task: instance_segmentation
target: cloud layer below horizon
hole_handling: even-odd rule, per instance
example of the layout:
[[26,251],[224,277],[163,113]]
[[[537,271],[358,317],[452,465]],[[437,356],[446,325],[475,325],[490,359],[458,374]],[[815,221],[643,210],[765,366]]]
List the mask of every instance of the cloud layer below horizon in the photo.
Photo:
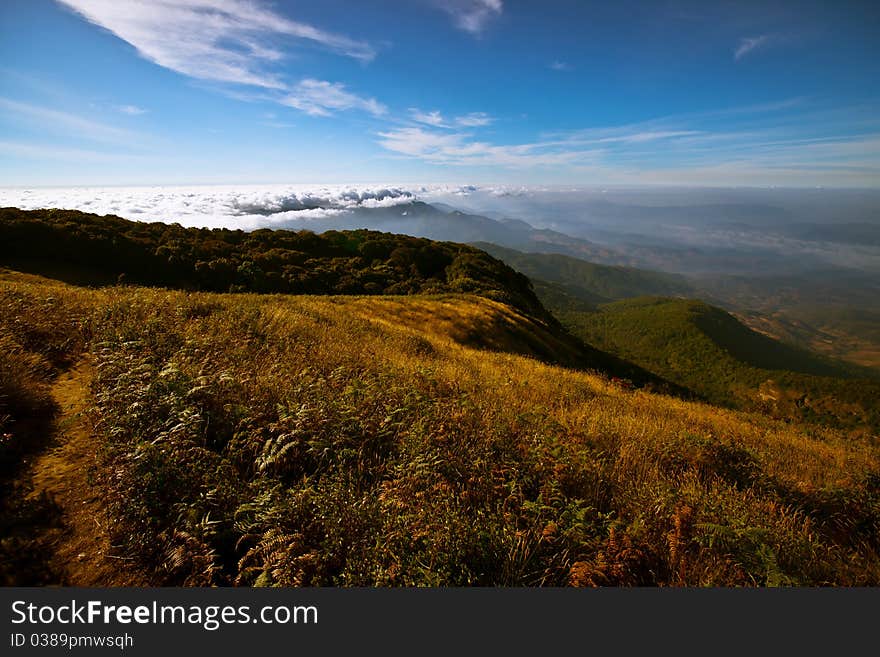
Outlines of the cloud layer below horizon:
[[190,227],[218,227],[252,229],[276,226],[294,218],[315,221],[357,208],[389,207],[411,203],[416,197],[416,191],[395,187],[371,186],[348,186],[246,185],[242,186],[148,187],[97,187],[0,189],[0,207],[9,206],[25,209],[56,208],[71,209],[100,214],[114,214],[130,220],[171,222]]
[[[876,207],[880,199],[877,193],[811,190],[806,196],[802,191],[762,189],[734,190],[640,187],[594,188],[499,185],[338,185],[334,186],[256,185],[250,186],[24,188],[0,188],[0,207],[74,209],[97,214],[114,214],[130,220],[175,223],[190,227],[252,230],[262,228],[309,229],[319,233],[329,229],[370,228],[382,230],[391,219],[395,232],[407,232],[409,205],[421,200],[443,210],[455,209],[492,218],[522,219],[536,228],[547,228],[605,245],[615,251],[636,233],[640,251],[651,238],[664,249],[672,244],[684,248],[724,248],[756,253],[817,258],[819,262],[880,273],[880,246],[802,240],[786,234],[785,221],[826,223],[864,220],[865,209]],[[754,225],[730,224],[722,207],[734,212],[737,206],[747,211]],[[425,214],[412,227],[418,236]],[[442,239],[460,239],[455,234]]]

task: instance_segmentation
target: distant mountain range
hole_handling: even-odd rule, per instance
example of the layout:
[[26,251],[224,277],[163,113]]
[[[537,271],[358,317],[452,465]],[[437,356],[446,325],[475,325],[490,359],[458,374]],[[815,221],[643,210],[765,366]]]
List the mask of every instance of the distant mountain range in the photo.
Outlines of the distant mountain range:
[[525,221],[464,213],[442,203],[431,204],[420,201],[385,207],[359,207],[317,218],[311,217],[297,218],[294,213],[288,214],[284,220],[273,224],[274,227],[295,230],[305,229],[314,231],[367,229],[426,238],[438,241],[468,242],[488,242],[515,249],[564,254],[609,264],[624,265],[634,264],[627,257],[613,250],[585,239],[575,237],[553,230],[536,228]]
[[569,303],[586,303],[594,305],[627,298],[646,295],[685,296],[694,296],[699,292],[684,276],[630,267],[598,264],[574,257],[556,253],[526,253],[485,242],[476,242],[472,245],[485,251],[529,277],[535,285],[547,291],[554,290],[556,295],[569,297]]

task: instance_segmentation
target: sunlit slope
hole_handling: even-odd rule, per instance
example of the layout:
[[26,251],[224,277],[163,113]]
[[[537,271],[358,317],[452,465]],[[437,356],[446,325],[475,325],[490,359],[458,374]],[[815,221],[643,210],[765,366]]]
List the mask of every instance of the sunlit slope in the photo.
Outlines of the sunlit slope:
[[[40,357],[44,345],[93,362],[95,438],[107,465],[94,475],[118,528],[119,553],[148,571],[155,583],[268,585],[557,584],[597,585],[810,584],[880,584],[880,453],[875,441],[814,427],[808,428],[620,387],[599,376],[553,366],[525,356],[517,335],[529,329],[510,308],[469,297],[365,298],[228,295],[115,286],[94,290],[20,280],[0,282],[0,331],[19,346],[0,353],[6,366],[16,353]],[[471,333],[490,325],[503,337],[488,350],[469,346]],[[16,436],[14,421],[3,430]]]
[[845,427],[867,427],[876,430],[880,423],[880,381],[868,370],[820,356],[803,349],[783,343],[751,330],[725,311],[696,300],[643,297],[602,305],[596,313],[553,309],[567,328],[587,342],[681,385],[716,403],[763,410],[794,419],[826,422]]
[[544,323],[534,319],[511,307],[496,301],[478,297],[449,295],[441,297],[396,297],[368,298],[334,297],[326,299],[339,307],[341,311],[392,328],[407,328],[414,335],[452,342],[472,347],[528,355],[547,361],[564,364],[585,363],[584,353],[578,344]]
[[537,319],[511,306],[483,297],[456,295],[370,298],[332,297],[333,302],[344,306],[348,312],[381,324],[398,328],[406,327],[418,335],[430,335],[437,339],[450,340],[463,346],[530,356],[547,363],[574,369],[597,372],[615,379],[623,379],[645,389],[692,397],[689,392],[631,363],[599,350],[575,338],[556,324]]

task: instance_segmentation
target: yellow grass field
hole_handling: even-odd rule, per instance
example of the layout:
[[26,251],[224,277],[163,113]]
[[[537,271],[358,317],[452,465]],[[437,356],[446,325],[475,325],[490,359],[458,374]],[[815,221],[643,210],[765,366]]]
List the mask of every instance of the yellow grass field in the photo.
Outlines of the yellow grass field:
[[[3,545],[6,580],[15,580],[9,555],[27,545],[52,553],[38,532],[27,532],[23,496],[30,485],[27,460],[47,447],[39,417],[52,416],[51,388],[61,373],[87,362],[92,465],[82,474],[104,502],[100,530],[110,555],[131,570],[129,581],[191,585],[672,585],[880,585],[880,447],[877,437],[795,425],[619,386],[600,374],[566,369],[568,345],[549,327],[497,302],[472,296],[334,297],[193,293],[134,287],[80,288],[6,271],[0,278],[0,416],[9,530]],[[58,576],[67,583],[88,580],[88,573],[69,571]],[[104,573],[94,554],[83,559]]]

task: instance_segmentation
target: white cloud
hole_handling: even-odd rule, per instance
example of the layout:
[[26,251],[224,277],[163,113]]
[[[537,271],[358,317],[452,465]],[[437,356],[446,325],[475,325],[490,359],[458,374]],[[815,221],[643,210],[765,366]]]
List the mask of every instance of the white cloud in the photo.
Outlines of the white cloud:
[[438,155],[459,147],[464,139],[464,135],[428,131],[421,128],[402,128],[378,134],[382,139],[379,144],[388,150],[405,155],[431,159],[434,154]]
[[770,35],[761,35],[754,37],[747,37],[741,38],[738,46],[734,52],[734,59],[737,61],[752,52],[767,45],[770,39]]
[[303,79],[280,100],[281,103],[300,110],[310,115],[317,116],[329,116],[336,111],[356,109],[365,111],[376,116],[381,116],[387,112],[387,108],[376,100],[372,98],[364,98],[350,92],[342,84],[312,79]]
[[[12,206],[24,209],[51,208],[75,209],[100,214],[114,214],[134,220],[176,222],[184,226],[241,228],[247,230],[265,227],[293,226],[303,221],[316,223],[315,229],[321,230],[319,220],[340,215],[358,208],[389,207],[410,204],[416,199],[414,191],[392,186],[292,186],[288,185],[246,186],[204,186],[34,188],[26,189],[0,188],[0,207]],[[4,142],[0,142],[0,153],[9,150]]]
[[562,61],[557,60],[550,63],[549,66],[550,69],[556,71],[565,72],[572,71],[573,67],[569,64]]
[[417,122],[434,127],[443,128],[466,127],[483,127],[492,123],[495,119],[484,112],[474,112],[447,120],[440,112],[436,110],[425,112],[417,108],[410,108],[409,111],[412,119]]
[[457,117],[455,120],[456,125],[463,127],[479,127],[486,126],[492,123],[495,120],[484,112],[475,112],[466,115]]
[[503,0],[435,0],[435,4],[449,14],[458,28],[475,35],[481,34],[491,19],[501,14],[503,10]]
[[[368,43],[321,30],[309,24],[293,21],[266,7],[264,3],[251,0],[58,0],[93,23],[106,29],[135,48],[141,56],[163,67],[197,79],[259,88],[257,95],[230,88],[225,92],[240,99],[278,102],[315,116],[327,116],[341,110],[362,110],[379,117],[387,109],[375,99],[362,97],[348,91],[343,84],[307,78],[293,84],[284,79],[272,65],[287,56],[281,44],[310,44],[362,61],[370,61],[375,55],[375,50]],[[117,109],[131,115],[143,113],[141,108],[129,104]]]
[[281,43],[311,44],[342,55],[365,61],[373,59],[376,51],[368,43],[325,31],[308,24],[291,20],[255,1],[236,0],[57,0],[62,4],[132,45],[141,56],[158,65],[197,79],[249,85],[270,89],[284,89],[287,85],[268,68],[273,64],[286,55],[280,48]]
[[145,114],[149,110],[133,105],[122,105],[116,107],[117,111],[128,115],[135,116]]
[[416,108],[410,108],[410,112],[412,119],[420,123],[437,127],[446,127],[446,122],[441,113],[437,111],[424,112]]

